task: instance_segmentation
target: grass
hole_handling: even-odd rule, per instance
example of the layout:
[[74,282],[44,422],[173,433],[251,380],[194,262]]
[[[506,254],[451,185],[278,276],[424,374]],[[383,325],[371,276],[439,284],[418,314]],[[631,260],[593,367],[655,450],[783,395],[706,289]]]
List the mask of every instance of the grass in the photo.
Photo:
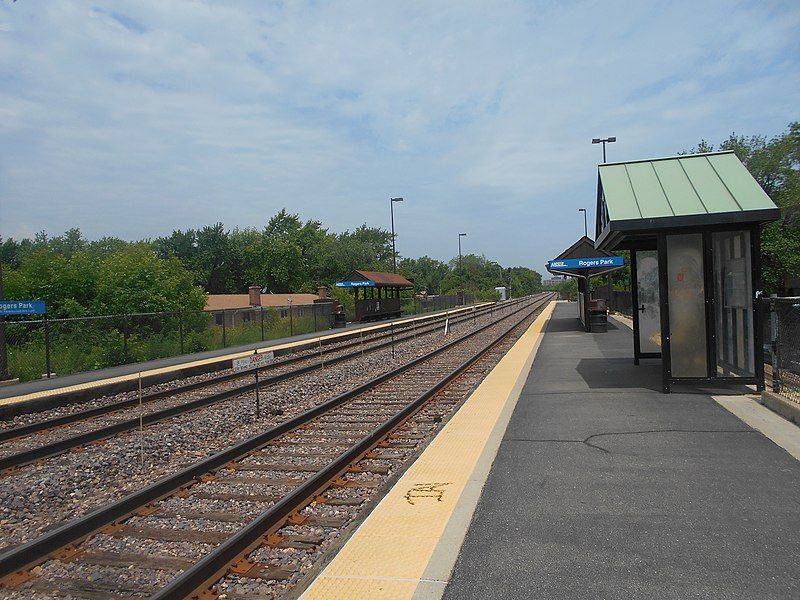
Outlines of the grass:
[[[155,331],[148,327],[142,327],[127,337],[127,350],[124,336],[118,329],[90,323],[80,328],[77,323],[72,323],[69,330],[52,331],[50,338],[51,372],[63,375],[181,355],[181,332],[176,326]],[[187,354],[260,342],[262,338],[261,320],[226,327],[224,343],[222,327],[216,325],[208,318],[189,323],[184,332],[183,353]],[[39,380],[46,371],[46,347],[43,330],[15,330],[13,336],[7,336],[9,373],[22,381]],[[291,331],[295,335],[314,331],[314,316],[293,317],[291,325],[288,318],[281,318],[275,311],[265,314],[263,340],[270,340],[289,336]],[[319,332],[328,329],[328,322],[320,317],[317,324]]]

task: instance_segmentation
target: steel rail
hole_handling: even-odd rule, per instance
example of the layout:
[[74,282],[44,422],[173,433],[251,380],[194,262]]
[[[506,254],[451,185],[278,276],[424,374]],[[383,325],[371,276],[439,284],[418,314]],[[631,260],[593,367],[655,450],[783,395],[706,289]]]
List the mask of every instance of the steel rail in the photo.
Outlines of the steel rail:
[[[42,563],[59,550],[70,544],[77,544],[101,528],[130,516],[137,510],[172,494],[176,491],[199,481],[203,474],[219,469],[229,462],[238,460],[261,448],[276,438],[312,421],[351,399],[368,391],[381,383],[401,375],[410,369],[466,341],[516,314],[538,300],[530,300],[523,307],[470,333],[358,386],[254,436],[203,459],[173,474],[165,476],[137,491],[131,493],[118,500],[51,530],[39,537],[15,547],[0,555],[0,586],[3,579]],[[549,297],[539,300],[540,305],[550,301]]]
[[399,411],[357,442],[332,462],[316,473],[272,506],[261,513],[256,519],[229,538],[163,588],[151,596],[151,600],[161,600],[185,598],[200,590],[208,589],[229,571],[232,565],[264,543],[264,537],[278,530],[290,516],[330,486],[331,482],[342,475],[356,462],[410,417],[421,409],[429,400],[500,343],[538,309],[537,305],[518,322],[511,326],[498,337],[488,342],[474,354]]
[[[139,417],[135,417],[39,446],[0,458],[0,474],[12,473],[14,469],[48,458],[62,454],[74,448],[82,446],[146,426],[152,425],[185,413],[190,412],[254,391],[258,385],[253,382],[170,407],[155,411]],[[322,364],[316,362],[311,364],[265,378],[259,382],[258,387],[262,388],[324,368]],[[360,355],[358,351],[329,359],[324,363],[329,366],[350,360]],[[380,350],[397,342],[398,338],[369,346],[371,350]],[[406,341],[414,336],[407,334],[398,341]],[[303,356],[302,359],[307,360],[317,356]],[[250,370],[245,375],[253,375]]]
[[[139,398],[131,398],[100,407],[96,407],[18,427],[0,430],[0,442],[9,441],[81,421],[134,407],[140,404]],[[188,383],[173,388],[147,393],[142,396],[142,404],[208,387],[254,374],[255,369],[242,373],[229,373],[200,381]],[[320,356],[319,352],[314,352],[271,363],[258,368],[259,374],[263,372]],[[416,334],[424,334],[434,329],[438,323],[450,317],[444,315],[432,315],[429,320],[422,324]],[[478,315],[482,315],[493,310],[493,306],[475,308],[475,313],[460,313],[451,319],[455,322],[461,322]],[[362,345],[362,340],[347,342],[335,348],[327,348],[321,356]],[[369,342],[392,337],[392,332],[383,332],[369,338]],[[403,334],[416,325],[404,324],[398,331]],[[404,341],[409,336],[403,335],[394,341]],[[331,345],[335,341],[331,340],[322,345]]]

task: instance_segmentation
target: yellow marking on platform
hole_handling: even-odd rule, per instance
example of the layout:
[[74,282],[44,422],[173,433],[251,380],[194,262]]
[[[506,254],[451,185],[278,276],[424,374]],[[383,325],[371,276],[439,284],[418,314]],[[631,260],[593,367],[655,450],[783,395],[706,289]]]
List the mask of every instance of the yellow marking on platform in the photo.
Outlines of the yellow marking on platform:
[[500,361],[421,455],[368,517],[320,575],[303,594],[302,600],[344,599],[412,598],[424,574],[436,547],[483,452],[488,439],[507,404],[517,400],[520,378],[526,378],[540,338],[556,304],[550,302],[543,312]]
[[[187,368],[196,367],[252,355],[254,351],[244,351],[157,368],[96,380],[74,385],[39,391],[17,396],[12,396],[0,399],[0,405],[9,405],[57,395],[63,393],[79,391],[110,384],[136,380],[140,376],[145,377],[173,372]],[[354,334],[362,331],[366,333],[389,328],[392,323],[382,323],[375,325],[333,333],[322,334],[318,336],[280,344],[262,347],[256,350],[260,353],[292,348],[314,342],[319,336],[328,339]],[[398,325],[447,313],[458,313],[473,310],[472,306],[423,315],[418,315],[393,322]],[[482,303],[475,306],[479,308],[485,306],[490,303]]]

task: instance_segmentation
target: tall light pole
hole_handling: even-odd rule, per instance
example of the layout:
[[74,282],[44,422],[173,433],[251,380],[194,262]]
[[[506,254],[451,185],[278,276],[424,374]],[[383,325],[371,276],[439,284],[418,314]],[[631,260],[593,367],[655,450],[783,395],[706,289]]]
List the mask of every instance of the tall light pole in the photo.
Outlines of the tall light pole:
[[587,213],[587,208],[579,208],[578,210],[579,212],[583,212],[584,219],[585,233],[585,237],[588,237]]
[[402,196],[397,198],[390,198],[391,230],[392,228],[392,248],[393,252],[392,256],[393,260],[393,269],[395,273],[397,270],[396,257],[395,238],[395,234],[393,214],[393,206],[395,202],[403,202]]
[[617,141],[617,137],[610,137],[606,138],[592,138],[592,144],[596,144],[601,143],[603,144],[603,163],[607,162],[606,161],[606,143],[612,143]]
[[468,235],[465,233],[459,233],[458,235],[459,257],[459,270],[462,277],[463,277],[462,258],[461,239],[462,237],[466,237]]
[[[602,143],[603,147],[603,163],[607,163],[606,154],[606,144],[616,142],[617,138],[615,136],[604,138],[592,138],[592,144]],[[606,280],[610,282],[610,273],[606,276],[609,278]]]
[[459,302],[463,305],[464,303],[464,288],[462,260],[461,238],[466,237],[467,233],[458,233],[459,259],[459,268],[460,298]]
[[[5,335],[5,321],[4,317],[0,316],[0,381],[9,380],[11,377],[8,371],[8,364],[7,349]],[[0,300],[4,300],[4,295],[2,273],[2,255],[0,252]]]

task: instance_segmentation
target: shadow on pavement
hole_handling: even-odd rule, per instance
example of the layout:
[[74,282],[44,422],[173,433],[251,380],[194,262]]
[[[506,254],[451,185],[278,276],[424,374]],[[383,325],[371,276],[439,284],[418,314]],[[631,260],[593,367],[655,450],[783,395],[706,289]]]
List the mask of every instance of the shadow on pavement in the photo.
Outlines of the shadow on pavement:
[[661,391],[661,361],[644,361],[638,366],[634,366],[632,358],[586,358],[579,361],[576,370],[590,389],[601,389],[614,388],[621,389],[635,388]]

